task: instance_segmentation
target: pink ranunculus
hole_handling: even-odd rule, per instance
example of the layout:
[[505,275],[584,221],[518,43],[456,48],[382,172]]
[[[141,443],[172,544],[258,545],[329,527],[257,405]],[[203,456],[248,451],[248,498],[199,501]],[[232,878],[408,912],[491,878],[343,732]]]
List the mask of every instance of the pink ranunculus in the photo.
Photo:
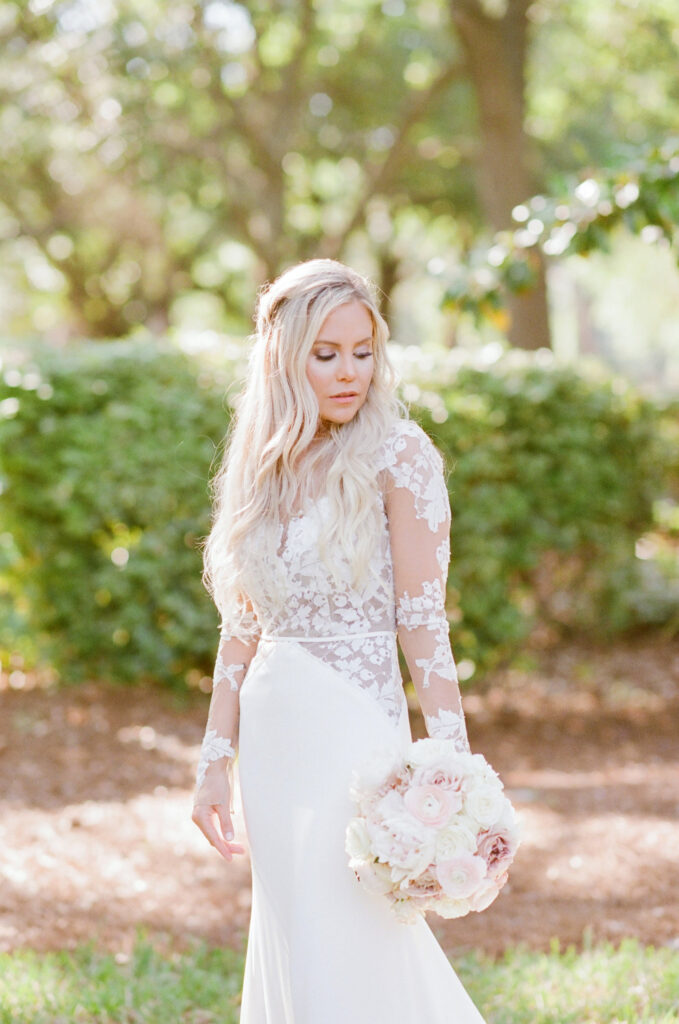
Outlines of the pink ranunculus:
[[445,824],[453,813],[461,809],[463,799],[455,792],[432,785],[426,786],[413,786],[404,794],[404,802],[407,809],[417,820],[431,827],[439,827]]
[[464,772],[460,769],[456,769],[446,766],[423,766],[416,769],[413,776],[413,784],[419,786],[435,786],[456,792],[461,792],[464,779]]
[[447,895],[455,899],[467,899],[473,895],[486,875],[486,863],[480,856],[465,851],[452,858],[437,865],[436,872],[437,877],[443,889]]
[[504,829],[491,830],[479,833],[477,844],[477,852],[487,865],[487,872],[490,877],[496,878],[507,870],[516,852],[517,846],[517,841],[514,835]]

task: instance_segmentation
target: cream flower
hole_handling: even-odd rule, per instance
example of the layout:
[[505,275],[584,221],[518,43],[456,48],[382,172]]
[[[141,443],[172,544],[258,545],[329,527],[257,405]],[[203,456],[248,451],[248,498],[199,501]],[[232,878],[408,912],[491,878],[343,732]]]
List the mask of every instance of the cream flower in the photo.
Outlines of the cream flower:
[[458,816],[438,833],[436,839],[436,858],[438,862],[449,860],[462,853],[475,853],[477,849],[477,841],[473,824],[462,816]]
[[468,914],[470,910],[470,902],[466,899],[455,899],[445,896],[436,901],[435,909],[437,914],[442,917],[449,919],[462,917]]
[[362,862],[358,863],[350,862],[350,864],[360,882],[369,893],[377,895],[383,895],[389,893],[392,888],[391,874],[388,865],[376,863],[368,863]]
[[471,792],[467,793],[464,806],[465,813],[482,828],[489,828],[497,822],[503,812],[506,799],[501,789],[496,786],[483,783],[475,787]]
[[390,865],[392,881],[399,882],[406,878],[415,878],[427,868],[434,858],[435,846],[432,831],[405,812],[378,823],[369,821],[367,826],[371,841],[371,848],[375,856],[381,861]]

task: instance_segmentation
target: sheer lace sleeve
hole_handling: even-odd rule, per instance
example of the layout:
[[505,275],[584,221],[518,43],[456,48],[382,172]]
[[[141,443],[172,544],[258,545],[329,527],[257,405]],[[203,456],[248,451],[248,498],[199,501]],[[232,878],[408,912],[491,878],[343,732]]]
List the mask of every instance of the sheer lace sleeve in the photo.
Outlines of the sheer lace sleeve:
[[453,740],[457,750],[468,751],[469,747],[445,609],[446,580],[450,554],[450,510],[441,457],[428,437],[417,424],[406,420],[387,447],[384,464],[387,474],[385,498],[393,563],[398,637],[410,671],[425,719],[428,734],[433,737]]
[[213,686],[205,735],[202,743],[197,773],[194,805],[207,804],[232,803],[231,770],[237,749],[239,714],[239,691],[257,647],[258,639],[253,628],[253,640],[242,640],[230,635],[224,626],[220,634],[220,642],[213,675]]

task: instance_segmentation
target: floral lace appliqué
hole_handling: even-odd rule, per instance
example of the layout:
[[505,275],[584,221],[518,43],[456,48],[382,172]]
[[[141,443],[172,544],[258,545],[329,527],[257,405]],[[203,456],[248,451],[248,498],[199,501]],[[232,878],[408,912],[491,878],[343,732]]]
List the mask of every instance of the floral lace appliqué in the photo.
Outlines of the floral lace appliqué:
[[364,691],[375,700],[391,720],[398,721],[405,701],[399,669],[395,634],[390,632],[372,636],[359,636],[338,640],[304,645],[307,652],[319,658],[342,675],[344,679]]
[[423,626],[438,626],[441,617],[445,618],[445,600],[441,580],[423,581],[421,594],[412,598],[406,590],[401,596],[396,609],[396,618],[398,626],[410,630]]
[[215,729],[207,729],[201,747],[199,762],[197,770],[197,786],[199,790],[203,783],[210,764],[224,757],[235,758],[235,752],[230,740],[219,736]]
[[[412,493],[417,519],[424,519],[432,532],[436,532],[441,524],[450,516],[449,498],[442,471],[442,458],[429,438],[417,424],[411,421],[403,421],[398,431],[393,433],[385,443],[379,467],[388,471],[396,487],[408,489]],[[413,449],[405,459],[401,455],[408,449]]]
[[447,621],[441,621],[436,631],[434,652],[430,657],[416,658],[416,665],[423,670],[422,687],[426,690],[430,685],[432,675],[453,682],[458,682],[457,670],[450,645]]
[[445,538],[437,547],[436,552],[436,558],[442,573],[447,575],[448,568],[450,560],[450,539],[447,534]]
[[231,691],[236,692],[239,688],[239,682],[236,678],[237,673],[244,672],[246,667],[244,663],[232,663],[227,665],[220,654],[217,659],[213,676],[213,688],[215,688],[224,681],[228,681]]
[[425,715],[425,721],[429,737],[453,741],[456,752],[469,752],[469,746],[464,715],[463,713],[447,709],[440,709],[436,715]]

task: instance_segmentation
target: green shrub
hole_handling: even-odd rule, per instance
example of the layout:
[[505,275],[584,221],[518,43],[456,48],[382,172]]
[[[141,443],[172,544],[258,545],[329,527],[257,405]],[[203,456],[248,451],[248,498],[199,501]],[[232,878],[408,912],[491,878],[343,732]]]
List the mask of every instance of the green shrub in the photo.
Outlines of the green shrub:
[[[29,360],[0,377],[0,593],[7,607],[0,615],[0,650],[21,650],[28,662],[49,662],[65,681],[104,678],[130,681],[195,682],[212,670],[218,616],[201,583],[201,558],[196,542],[209,531],[208,478],[230,414],[222,395],[232,369],[219,373],[186,357],[170,345],[136,342],[85,343],[61,352],[37,346]],[[456,353],[436,367],[436,386],[411,374],[405,392],[417,417],[448,458],[453,524],[449,593],[454,651],[466,677],[521,650],[529,636],[543,641],[572,630],[608,635],[641,622],[668,622],[678,610],[670,589],[654,582],[662,597],[649,593],[649,564],[634,556],[638,538],[658,528],[653,515],[677,474],[676,409],[662,412],[618,380],[560,366],[543,354],[510,352],[486,368]]]
[[[31,360],[4,374],[0,470],[4,492],[0,496],[4,566],[0,571],[11,594],[17,595],[40,657],[49,661],[66,682],[91,677],[171,683],[210,672],[216,646],[218,615],[201,584],[201,555],[195,543],[209,528],[208,473],[229,418],[214,381],[198,373],[191,361],[172,347],[140,342],[85,343],[62,352],[37,347]],[[8,649],[13,620],[5,620],[3,646]]]
[[545,353],[532,354],[509,352],[486,369],[460,363],[442,384],[440,374],[435,393],[421,386],[412,410],[446,456],[450,469],[449,486],[453,516],[449,594],[453,607],[453,637],[456,654],[484,667],[517,650],[524,638],[537,627],[549,640],[574,631],[608,635],[636,624],[629,596],[640,584],[640,564],[634,553],[637,539],[652,526],[654,503],[665,487],[669,449],[660,442],[658,408],[618,379],[559,365]]

